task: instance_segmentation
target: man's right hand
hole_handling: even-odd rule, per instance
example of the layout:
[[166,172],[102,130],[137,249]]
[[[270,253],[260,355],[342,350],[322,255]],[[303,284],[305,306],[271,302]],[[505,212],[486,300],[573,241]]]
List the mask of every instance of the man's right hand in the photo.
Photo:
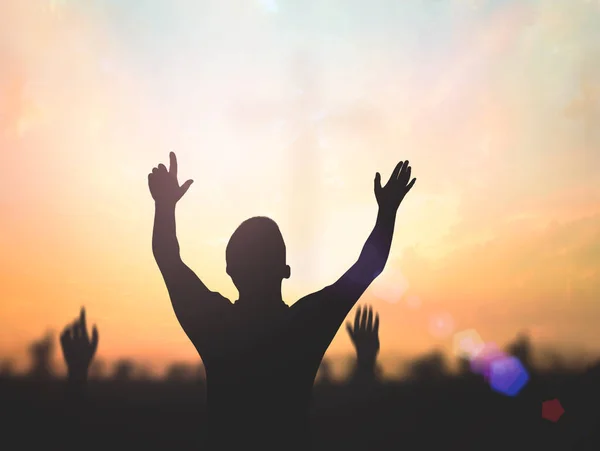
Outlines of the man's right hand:
[[153,168],[152,172],[148,176],[149,189],[153,198],[157,204],[175,205],[187,191],[193,182],[193,180],[187,180],[184,184],[180,186],[177,179],[177,160],[174,153],[170,151],[170,166],[168,171],[163,164],[159,164],[158,167]]

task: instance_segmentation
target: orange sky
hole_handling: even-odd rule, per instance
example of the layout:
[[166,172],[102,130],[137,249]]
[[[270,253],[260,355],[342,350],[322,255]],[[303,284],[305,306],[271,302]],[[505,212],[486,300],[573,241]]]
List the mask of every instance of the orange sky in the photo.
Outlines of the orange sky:
[[[374,223],[376,208],[372,187],[374,173],[380,170],[385,178],[399,159],[410,159],[418,182],[401,207],[389,267],[363,299],[372,302],[381,315],[382,356],[410,355],[436,347],[449,349],[453,332],[473,327],[487,340],[505,343],[522,330],[529,330],[535,341],[600,350],[596,322],[600,317],[596,296],[600,288],[600,94],[594,80],[600,79],[599,6],[592,2],[555,1],[408,2],[376,1],[365,11],[352,2],[275,2],[191,1],[137,3],[14,0],[0,4],[0,241],[0,355],[25,363],[25,345],[48,329],[59,331],[84,306],[100,330],[99,356],[107,360],[131,355],[159,366],[171,360],[194,360],[195,353],[176,321],[150,248],[153,209],[146,174],[173,150],[178,154],[181,177],[196,181],[178,208],[179,237],[184,259],[212,288],[235,300],[236,291],[225,273],[225,242],[242,219],[261,214],[277,220],[287,241],[292,278],[283,284],[286,303],[332,282],[353,263]],[[350,353],[350,341],[342,328],[330,350],[331,355]],[[305,77],[293,71],[299,54],[308,66]],[[439,316],[449,322],[442,332],[429,327]],[[313,150],[316,159],[307,169],[297,164]],[[300,232],[305,228],[316,232],[308,238]]]

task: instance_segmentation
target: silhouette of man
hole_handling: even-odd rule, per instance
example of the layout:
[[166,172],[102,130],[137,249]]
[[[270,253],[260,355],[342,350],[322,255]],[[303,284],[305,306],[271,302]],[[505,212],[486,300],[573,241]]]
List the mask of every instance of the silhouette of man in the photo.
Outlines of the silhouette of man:
[[410,180],[411,169],[407,161],[398,163],[386,185],[382,186],[379,172],[375,177],[375,193],[379,208],[375,226],[355,264],[336,282],[288,306],[282,301],[281,287],[283,279],[290,278],[290,268],[286,263],[286,247],[281,233],[275,221],[265,217],[253,217],[243,222],[234,232],[226,248],[226,269],[239,293],[239,299],[233,304],[221,295],[210,290],[182,260],[176,233],[175,206],[194,181],[189,180],[179,186],[176,156],[171,152],[169,170],[161,163],[148,176],[149,188],[155,203],[155,217],[152,243],[154,256],[166,284],[176,317],[201,356],[206,368],[209,442],[212,449],[232,449],[242,446],[258,446],[264,449],[307,449],[308,419],[311,391],[323,355],[349,312],[374,279],[383,271],[390,251],[397,209],[416,181]]

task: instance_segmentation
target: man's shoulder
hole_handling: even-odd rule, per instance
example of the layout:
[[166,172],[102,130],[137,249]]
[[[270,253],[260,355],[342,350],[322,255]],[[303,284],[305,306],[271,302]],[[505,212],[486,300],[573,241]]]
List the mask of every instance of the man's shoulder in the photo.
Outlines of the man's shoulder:
[[331,288],[331,286],[328,286],[316,291],[308,294],[302,297],[295,302],[289,307],[293,310],[302,310],[307,307],[313,305],[321,305],[329,299],[336,296],[336,295]]
[[[197,307],[193,311],[186,319],[184,329],[193,343],[197,348],[201,345],[205,353],[208,347],[220,336],[232,326],[231,319],[233,315],[233,305],[230,300],[218,292],[209,291],[202,294],[199,300],[197,297],[194,302]],[[210,337],[210,340],[206,340]]]

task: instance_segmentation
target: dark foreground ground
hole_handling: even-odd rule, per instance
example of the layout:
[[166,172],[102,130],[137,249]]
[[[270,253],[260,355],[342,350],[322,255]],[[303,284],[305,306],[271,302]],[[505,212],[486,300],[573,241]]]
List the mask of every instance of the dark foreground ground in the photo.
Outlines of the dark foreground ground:
[[[526,388],[514,399],[493,392],[478,376],[433,377],[428,380],[387,383],[371,390],[358,386],[339,384],[315,386],[313,401],[313,448],[317,450],[502,450],[600,450],[600,377],[590,370],[585,374],[534,374]],[[202,450],[205,431],[204,393],[201,384],[189,382],[126,382],[106,381],[90,382],[88,388],[89,409],[84,410],[74,406],[66,407],[64,395],[65,382],[60,380],[41,383],[24,378],[3,378],[0,383],[0,450],[52,449],[153,450]],[[559,398],[567,412],[556,424],[541,418],[542,400]]]

